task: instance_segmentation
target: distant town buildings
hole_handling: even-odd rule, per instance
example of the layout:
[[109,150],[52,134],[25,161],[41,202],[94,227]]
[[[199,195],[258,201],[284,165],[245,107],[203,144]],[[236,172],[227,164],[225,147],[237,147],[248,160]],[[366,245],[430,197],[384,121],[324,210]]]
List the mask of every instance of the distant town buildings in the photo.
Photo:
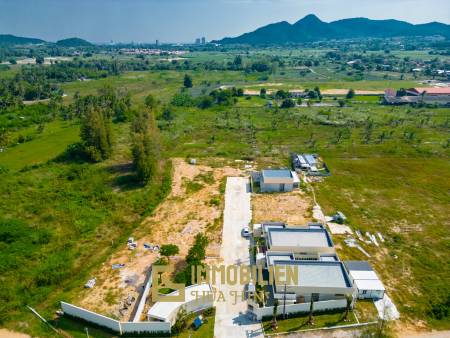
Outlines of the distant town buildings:
[[201,45],[199,44],[205,45],[206,43],[206,38],[204,37],[200,37],[202,38],[196,38],[195,40],[195,44],[197,45]]
[[[122,48],[121,50],[120,48],[120,53],[127,55],[159,55],[163,54],[170,55],[182,55],[187,53],[187,51],[181,50],[168,51],[159,49],[138,48]],[[159,43],[158,39],[156,42]]]

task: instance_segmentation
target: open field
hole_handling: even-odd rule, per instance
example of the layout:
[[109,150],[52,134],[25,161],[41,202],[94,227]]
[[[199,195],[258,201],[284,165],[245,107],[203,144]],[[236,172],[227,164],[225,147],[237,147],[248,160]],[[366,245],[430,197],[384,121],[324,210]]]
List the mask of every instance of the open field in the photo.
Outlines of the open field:
[[[214,168],[204,165],[191,165],[182,159],[173,159],[173,174],[171,192],[165,200],[158,207],[151,216],[146,217],[131,235],[138,244],[138,248],[131,252],[126,246],[126,241],[119,244],[120,249],[116,252],[104,263],[99,271],[92,273],[97,279],[97,285],[92,289],[80,292],[78,302],[81,306],[100,313],[129,321],[130,313],[126,313],[124,318],[119,312],[119,304],[122,299],[131,296],[138,298],[138,292],[145,279],[146,273],[154,261],[160,258],[159,254],[148,250],[143,247],[144,242],[154,245],[174,244],[179,247],[179,254],[170,258],[170,265],[177,270],[182,269],[184,258],[198,233],[207,233],[210,242],[207,248],[207,256],[213,259],[219,257],[222,212],[223,206],[223,196],[221,190],[221,185],[225,176],[235,176],[241,174],[240,170],[229,167],[221,168]],[[110,269],[113,264],[125,264],[122,269],[114,270]]]
[[[197,232],[206,230],[211,239],[207,255],[214,259],[220,240],[222,198],[221,183],[225,176],[242,174],[242,161],[254,161],[260,167],[288,167],[290,152],[318,152],[330,168],[332,176],[314,184],[318,202],[328,216],[339,209],[348,217],[351,229],[382,233],[386,240],[380,248],[362,244],[372,257],[368,259],[382,279],[401,314],[396,330],[450,329],[448,316],[439,319],[432,309],[444,307],[449,296],[450,272],[448,263],[450,167],[449,132],[450,108],[379,106],[378,97],[361,95],[350,100],[342,107],[330,96],[322,101],[333,106],[284,109],[266,109],[267,99],[238,97],[236,105],[227,106],[215,105],[209,108],[170,106],[173,117],[169,122],[157,117],[163,144],[162,172],[146,188],[135,183],[131,163],[129,122],[114,124],[115,145],[113,158],[98,164],[51,161],[79,138],[79,123],[56,120],[45,124],[44,132],[37,134],[35,125],[12,131],[13,136],[32,134],[34,138],[0,153],[0,167],[10,169],[0,173],[0,269],[3,288],[0,292],[0,323],[13,330],[27,332],[35,336],[53,336],[23,306],[29,303],[51,319],[60,299],[74,301],[105,313],[115,312],[121,297],[136,290],[131,287],[120,288],[122,280],[119,272],[111,273],[111,263],[122,262],[126,264],[124,276],[136,273],[142,280],[142,272],[158,257],[142,249],[143,243],[180,245],[180,254],[172,262],[181,261]],[[304,77],[293,66],[270,74],[244,71],[202,70],[134,71],[98,80],[69,82],[61,85],[68,96],[63,99],[66,105],[72,103],[76,91],[82,95],[95,94],[106,85],[131,94],[132,110],[143,110],[145,96],[151,92],[160,103],[158,115],[182,87],[184,73],[192,75],[194,86],[186,91],[196,97],[224,85],[256,89],[271,89],[313,88],[318,85],[321,90],[344,90],[333,94],[342,96],[348,88],[363,91],[380,91],[388,87],[414,87],[424,78],[413,79],[410,73],[401,81],[398,73],[383,78],[385,71],[367,75],[370,79],[350,80],[344,71],[335,73],[328,63],[322,63]],[[311,197],[307,191],[283,195],[256,195],[253,201],[254,221],[276,220],[300,224],[310,220]],[[250,50],[249,56],[273,55],[315,57],[329,50]],[[232,61],[237,53],[195,52],[187,56],[198,61]],[[361,252],[344,244],[344,236],[333,235],[341,259],[365,259]],[[60,325],[75,337],[85,337],[83,325],[62,321]],[[139,248],[132,253],[124,248],[129,235],[138,240]],[[86,292],[81,286],[94,275],[99,279],[95,289]],[[430,57],[425,51],[399,52],[400,57]],[[18,68],[0,72],[1,78],[13,76]],[[197,158],[199,166],[189,166],[185,158]],[[93,337],[110,337],[105,332],[92,330]],[[175,159],[171,170],[169,159]]]

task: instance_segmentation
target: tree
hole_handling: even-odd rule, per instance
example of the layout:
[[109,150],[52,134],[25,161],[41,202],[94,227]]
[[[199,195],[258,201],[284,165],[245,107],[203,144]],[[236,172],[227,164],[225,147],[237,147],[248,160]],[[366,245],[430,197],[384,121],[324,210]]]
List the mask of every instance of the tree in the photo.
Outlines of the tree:
[[36,60],[36,64],[40,64],[38,65],[44,64],[44,57],[42,56],[37,56],[35,60]]
[[170,256],[173,256],[179,253],[179,248],[177,245],[171,244],[161,245],[160,253],[161,255],[166,257],[168,261],[170,260]]
[[260,96],[261,98],[265,98],[266,96],[267,91],[266,90],[265,88],[261,88],[260,92]]
[[283,100],[281,105],[280,108],[291,108],[295,107],[295,101],[291,99],[287,99]]
[[192,88],[193,86],[192,77],[187,74],[186,73],[184,77],[184,81],[183,83],[185,88]]
[[348,317],[350,310],[353,299],[352,295],[346,295],[346,308],[344,316],[344,321],[348,321]]
[[310,306],[309,313],[308,321],[308,325],[314,325],[313,313],[314,309],[314,294],[311,294]]
[[81,119],[80,135],[83,145],[84,151],[88,158],[93,161],[100,161],[108,158],[112,152],[112,142],[111,119],[110,114],[109,114],[103,110],[92,108],[84,113]]
[[276,299],[274,301],[273,311],[272,328],[274,330],[278,329],[277,328],[277,311],[279,303],[279,301],[280,300]]
[[157,107],[157,102],[155,98],[152,94],[148,94],[145,98],[145,104],[146,108],[152,111]]
[[185,308],[185,306],[181,306],[177,314],[176,321],[172,327],[172,331],[175,333],[179,333],[184,330],[187,326],[187,312]]
[[133,164],[139,181],[145,184],[151,180],[156,171],[159,158],[160,150],[159,134],[152,113],[142,112],[136,115],[132,123],[131,129],[132,135],[132,146]]
[[354,89],[350,89],[346,95],[347,100],[348,99],[350,99],[354,98],[355,94],[355,93]]

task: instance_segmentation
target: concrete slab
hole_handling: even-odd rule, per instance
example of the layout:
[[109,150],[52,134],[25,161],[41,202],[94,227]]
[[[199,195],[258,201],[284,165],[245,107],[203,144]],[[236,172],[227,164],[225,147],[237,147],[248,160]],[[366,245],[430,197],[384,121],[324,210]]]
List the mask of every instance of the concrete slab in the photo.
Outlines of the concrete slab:
[[[221,256],[224,265],[241,264],[249,265],[250,260],[249,249],[249,240],[241,236],[241,231],[243,227],[248,226],[251,220],[250,183],[248,178],[236,177],[229,177],[226,184],[223,234],[221,252]],[[236,299],[230,295],[233,291],[242,292],[245,287],[240,285],[231,286],[227,284],[222,284],[220,282],[213,286],[219,291],[223,292],[226,301],[215,301],[216,310],[214,336],[218,338],[223,337],[262,337],[263,335],[260,322],[252,321],[247,315],[247,302],[239,297]]]

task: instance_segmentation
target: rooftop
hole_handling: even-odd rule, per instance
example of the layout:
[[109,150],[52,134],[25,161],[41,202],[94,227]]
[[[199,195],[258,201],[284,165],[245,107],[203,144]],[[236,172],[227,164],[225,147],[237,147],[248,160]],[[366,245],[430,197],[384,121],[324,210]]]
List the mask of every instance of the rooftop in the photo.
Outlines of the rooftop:
[[267,169],[262,171],[262,175],[265,177],[272,178],[292,178],[292,174],[290,170],[286,169]]
[[[284,266],[282,265],[291,266],[298,266],[298,283],[296,286],[302,287],[333,288],[348,288],[352,287],[350,280],[343,266],[342,262],[306,261],[293,261],[289,262],[281,261],[275,261],[273,265]],[[284,274],[279,276],[282,282]]]
[[349,271],[373,271],[372,267],[370,265],[367,261],[344,261],[345,266],[346,266]]
[[[148,316],[154,318],[164,321],[170,321],[171,316],[173,315],[175,311],[178,311],[179,307],[184,304],[197,299],[201,303],[201,296],[207,292],[212,292],[211,286],[207,283],[203,284],[193,285],[185,288],[185,302],[167,302],[161,301],[156,303],[152,306],[148,312]],[[180,291],[175,291],[166,296],[171,296],[178,295]]]
[[268,228],[268,243],[269,247],[307,247],[334,247],[330,237],[325,229],[297,228],[286,228],[282,229],[276,228]]
[[418,93],[421,93],[426,92],[427,94],[434,95],[450,95],[450,87],[442,87],[438,88],[428,87],[415,87],[417,88],[412,88],[408,90],[412,90]]

